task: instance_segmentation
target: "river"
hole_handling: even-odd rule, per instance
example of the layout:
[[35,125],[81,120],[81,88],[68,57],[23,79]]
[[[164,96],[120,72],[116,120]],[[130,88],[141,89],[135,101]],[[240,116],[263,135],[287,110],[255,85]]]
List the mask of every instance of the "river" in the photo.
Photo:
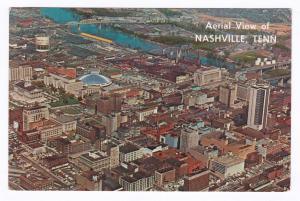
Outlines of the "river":
[[[80,31],[83,32],[107,38],[113,40],[117,44],[121,46],[130,48],[135,49],[149,53],[158,52],[156,51],[162,52],[163,45],[158,44],[132,35],[121,31],[111,26],[100,26],[93,24],[84,24],[80,26]],[[59,24],[64,24],[71,21],[79,21],[83,18],[75,12],[70,9],[62,8],[41,8],[40,11],[42,16],[46,17],[50,19]],[[220,67],[224,67],[230,70],[234,70],[235,67],[234,64],[221,61],[213,58],[209,58],[202,56],[200,58],[202,64],[205,65]],[[74,33],[78,33],[78,27],[74,25],[70,30]],[[195,57],[195,55],[188,55],[192,57]]]

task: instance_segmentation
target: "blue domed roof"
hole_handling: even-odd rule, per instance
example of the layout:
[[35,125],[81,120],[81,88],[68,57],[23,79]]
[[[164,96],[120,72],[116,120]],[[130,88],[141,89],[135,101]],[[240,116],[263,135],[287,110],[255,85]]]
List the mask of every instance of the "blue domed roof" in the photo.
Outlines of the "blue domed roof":
[[94,85],[107,86],[111,84],[112,83],[110,79],[104,76],[97,73],[92,73],[84,75],[78,79],[80,80],[86,85]]

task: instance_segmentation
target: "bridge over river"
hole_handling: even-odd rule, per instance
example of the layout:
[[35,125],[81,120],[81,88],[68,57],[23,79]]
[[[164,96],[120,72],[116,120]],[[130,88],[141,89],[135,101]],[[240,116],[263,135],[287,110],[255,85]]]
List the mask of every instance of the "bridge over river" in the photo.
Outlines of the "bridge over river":
[[267,65],[261,66],[257,66],[246,68],[241,70],[241,72],[247,72],[260,71],[264,71],[274,69],[286,68],[290,68],[291,66],[291,61],[281,61],[283,62],[278,62],[274,64]]

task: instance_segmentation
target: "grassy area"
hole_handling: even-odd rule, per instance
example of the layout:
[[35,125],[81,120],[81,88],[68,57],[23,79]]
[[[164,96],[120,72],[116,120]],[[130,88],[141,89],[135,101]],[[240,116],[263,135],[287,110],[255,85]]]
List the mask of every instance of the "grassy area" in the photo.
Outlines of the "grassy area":
[[158,36],[160,37],[155,37],[150,40],[152,40],[159,43],[170,45],[179,45],[191,43],[194,41],[191,39],[179,36]]
[[289,69],[273,69],[275,70],[268,71],[262,76],[265,78],[270,78],[282,76],[289,75],[291,73]]
[[245,52],[237,54],[232,56],[232,59],[237,62],[242,64],[246,63],[249,64],[253,64],[255,62],[256,58],[260,57],[264,57],[264,55],[257,53],[259,52],[252,51],[248,51],[250,52]]
[[65,94],[61,95],[58,101],[50,103],[51,106],[53,107],[57,107],[61,106],[68,105],[78,104],[79,102],[77,98],[72,95],[68,94]]
[[82,11],[75,8],[71,8],[69,9],[81,16],[85,18],[89,18],[93,16],[94,15],[99,16],[116,17],[125,17],[133,15],[131,14],[133,13],[127,10],[116,10],[105,8],[94,8],[92,14],[87,12]]
[[181,16],[183,14],[179,11],[173,10],[174,9],[164,8],[160,8],[162,9],[157,9],[167,17]]

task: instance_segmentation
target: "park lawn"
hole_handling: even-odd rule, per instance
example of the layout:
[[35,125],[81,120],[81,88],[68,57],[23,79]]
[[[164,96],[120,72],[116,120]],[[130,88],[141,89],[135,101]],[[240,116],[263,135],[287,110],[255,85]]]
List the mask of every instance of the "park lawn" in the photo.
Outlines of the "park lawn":
[[254,51],[247,51],[249,52],[244,52],[236,54],[232,56],[231,55],[231,59],[237,62],[238,63],[240,63],[253,64],[257,58],[261,57],[265,57],[266,56],[258,52]]
[[51,106],[53,107],[57,107],[66,105],[70,105],[77,104],[79,103],[78,99],[74,98],[76,97],[68,96],[61,96],[58,101],[50,103]]

